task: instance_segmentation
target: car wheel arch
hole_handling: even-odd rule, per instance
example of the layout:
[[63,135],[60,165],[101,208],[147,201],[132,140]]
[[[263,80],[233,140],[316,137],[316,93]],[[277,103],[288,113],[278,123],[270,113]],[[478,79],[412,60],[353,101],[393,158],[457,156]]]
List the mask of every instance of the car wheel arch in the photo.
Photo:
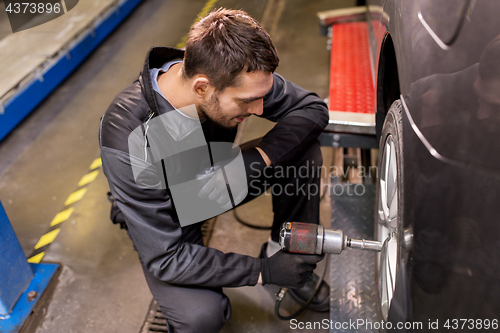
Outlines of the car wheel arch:
[[392,36],[389,32],[386,32],[382,40],[377,69],[378,67],[376,91],[376,128],[377,140],[380,140],[380,136],[382,132],[382,128],[387,114],[393,102],[400,98],[400,90],[398,65],[397,61],[396,52]]

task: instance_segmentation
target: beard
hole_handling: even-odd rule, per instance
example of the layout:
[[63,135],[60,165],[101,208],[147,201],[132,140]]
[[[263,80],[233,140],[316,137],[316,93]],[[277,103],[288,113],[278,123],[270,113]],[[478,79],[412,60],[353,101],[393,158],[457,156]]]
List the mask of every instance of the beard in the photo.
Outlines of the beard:
[[234,124],[231,123],[232,118],[224,117],[224,113],[221,108],[216,94],[214,94],[207,103],[198,105],[199,110],[201,114],[205,117],[205,119],[217,127],[225,129],[235,129],[238,125],[238,123]]

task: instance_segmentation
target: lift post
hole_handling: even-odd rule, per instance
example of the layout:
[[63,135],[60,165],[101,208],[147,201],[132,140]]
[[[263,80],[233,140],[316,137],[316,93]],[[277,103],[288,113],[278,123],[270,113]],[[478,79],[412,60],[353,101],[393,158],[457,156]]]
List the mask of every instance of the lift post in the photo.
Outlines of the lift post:
[[0,332],[5,333],[17,332],[21,329],[23,325],[59,267],[59,264],[34,264],[28,263],[12,227],[1,203],[0,204]]

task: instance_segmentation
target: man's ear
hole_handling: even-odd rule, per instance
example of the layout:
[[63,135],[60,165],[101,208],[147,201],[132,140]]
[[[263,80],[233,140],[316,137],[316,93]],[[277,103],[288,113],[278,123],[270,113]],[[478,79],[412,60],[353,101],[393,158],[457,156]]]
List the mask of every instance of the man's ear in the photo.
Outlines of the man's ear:
[[193,80],[192,85],[192,89],[195,94],[200,98],[205,99],[208,94],[209,96],[209,93],[211,89],[210,82],[207,77],[203,75],[199,75]]

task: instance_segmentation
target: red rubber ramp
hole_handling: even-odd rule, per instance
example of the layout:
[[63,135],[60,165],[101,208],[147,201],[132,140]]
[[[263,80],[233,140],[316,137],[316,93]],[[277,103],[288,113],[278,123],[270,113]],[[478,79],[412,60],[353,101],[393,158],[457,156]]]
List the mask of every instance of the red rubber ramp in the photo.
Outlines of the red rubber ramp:
[[329,103],[329,110],[333,111],[374,114],[375,93],[372,78],[368,37],[368,29],[367,22],[351,22],[353,23],[334,24],[332,27],[332,44],[330,70]]

